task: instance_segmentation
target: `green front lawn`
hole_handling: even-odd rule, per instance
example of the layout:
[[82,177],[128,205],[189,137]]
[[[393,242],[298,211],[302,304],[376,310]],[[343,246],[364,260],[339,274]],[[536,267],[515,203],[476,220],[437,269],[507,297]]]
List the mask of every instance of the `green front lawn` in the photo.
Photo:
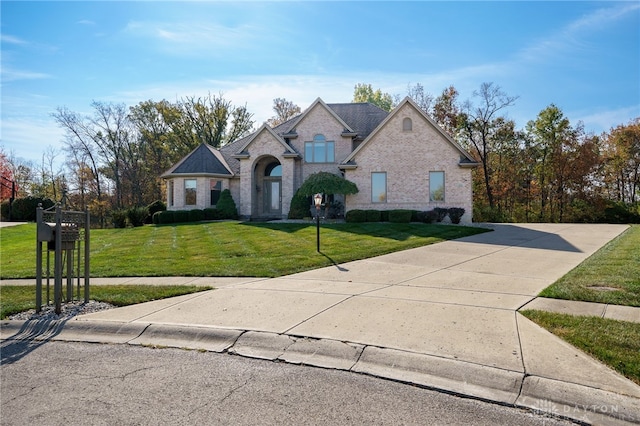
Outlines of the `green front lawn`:
[[[91,277],[144,276],[241,276],[274,277],[407,249],[485,232],[487,229],[449,225],[371,223],[353,224],[322,224],[321,229],[321,254],[316,251],[316,224],[280,223],[212,222],[169,226],[147,226],[135,228],[91,230]],[[35,277],[36,235],[35,223],[1,229],[1,236],[0,279]]]
[[640,307],[640,225],[634,225],[590,257],[555,283],[541,292],[539,296],[552,298],[593,302]]

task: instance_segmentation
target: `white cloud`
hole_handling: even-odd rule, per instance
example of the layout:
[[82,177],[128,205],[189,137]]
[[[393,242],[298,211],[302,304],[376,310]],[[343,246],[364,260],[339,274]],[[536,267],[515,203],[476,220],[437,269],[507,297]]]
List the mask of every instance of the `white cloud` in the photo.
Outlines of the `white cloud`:
[[574,115],[576,121],[582,121],[584,124],[586,129],[598,133],[608,131],[612,128],[616,127],[619,125],[625,125],[635,118],[640,118],[640,105],[633,105],[635,106],[623,107],[611,110],[604,110],[593,112],[582,113],[580,112],[572,114]]
[[5,43],[17,45],[24,45],[29,44],[28,42],[24,40],[14,36],[4,34],[0,35],[0,42]]
[[257,47],[270,42],[264,39],[273,36],[257,27],[252,25],[245,24],[237,26],[228,26],[207,22],[179,22],[175,23],[163,22],[130,21],[124,29],[124,34],[157,42],[156,48],[172,54],[179,55],[206,54],[210,56],[216,56],[222,52],[226,54],[232,50],[236,55],[238,51],[246,49],[257,49]]
[[640,9],[640,4],[636,3],[630,3],[607,8],[598,9],[569,23],[555,32],[543,38],[538,40],[529,46],[521,50],[516,56],[516,60],[522,60],[528,62],[544,61],[549,59],[557,57],[572,48],[581,47],[580,38],[586,34],[591,34],[615,23]]
[[2,77],[2,82],[7,82],[21,80],[35,80],[52,78],[50,74],[29,71],[10,69],[12,68],[3,67],[1,71]]

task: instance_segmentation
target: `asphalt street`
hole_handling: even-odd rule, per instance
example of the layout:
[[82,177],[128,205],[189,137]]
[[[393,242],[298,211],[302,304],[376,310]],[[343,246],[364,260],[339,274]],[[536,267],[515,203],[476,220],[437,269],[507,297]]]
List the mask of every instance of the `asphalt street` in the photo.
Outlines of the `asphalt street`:
[[234,355],[166,348],[65,342],[4,341],[2,349],[0,424],[5,425],[152,425],[166,424],[265,425],[420,424],[440,425],[461,424],[486,425],[565,425],[570,423],[535,412],[442,393],[410,385],[349,372],[245,358]]

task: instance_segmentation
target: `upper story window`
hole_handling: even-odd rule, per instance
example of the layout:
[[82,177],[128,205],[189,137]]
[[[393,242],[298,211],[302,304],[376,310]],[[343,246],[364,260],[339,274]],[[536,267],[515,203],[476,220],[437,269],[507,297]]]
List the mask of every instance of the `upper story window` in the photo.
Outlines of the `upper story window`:
[[407,117],[403,119],[402,127],[403,125],[403,131],[412,131],[412,120],[409,118]]
[[314,137],[313,141],[309,141],[305,142],[305,161],[309,163],[331,163],[335,162],[335,155],[334,151],[335,145],[334,141],[327,141],[323,135],[319,134]]

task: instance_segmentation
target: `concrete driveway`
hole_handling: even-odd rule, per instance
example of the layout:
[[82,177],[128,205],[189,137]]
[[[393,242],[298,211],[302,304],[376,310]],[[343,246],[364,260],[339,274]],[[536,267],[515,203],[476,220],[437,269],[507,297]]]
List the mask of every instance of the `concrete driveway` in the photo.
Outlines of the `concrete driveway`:
[[541,328],[518,313],[518,309],[535,299],[535,295],[626,229],[624,225],[551,224],[489,225],[494,232],[273,279],[196,279],[217,286],[216,290],[86,315],[68,323],[56,336],[62,340],[112,339],[133,344],[154,344],[231,352],[247,356],[349,370],[440,389],[469,396],[546,411],[589,422],[640,421],[640,387]]

